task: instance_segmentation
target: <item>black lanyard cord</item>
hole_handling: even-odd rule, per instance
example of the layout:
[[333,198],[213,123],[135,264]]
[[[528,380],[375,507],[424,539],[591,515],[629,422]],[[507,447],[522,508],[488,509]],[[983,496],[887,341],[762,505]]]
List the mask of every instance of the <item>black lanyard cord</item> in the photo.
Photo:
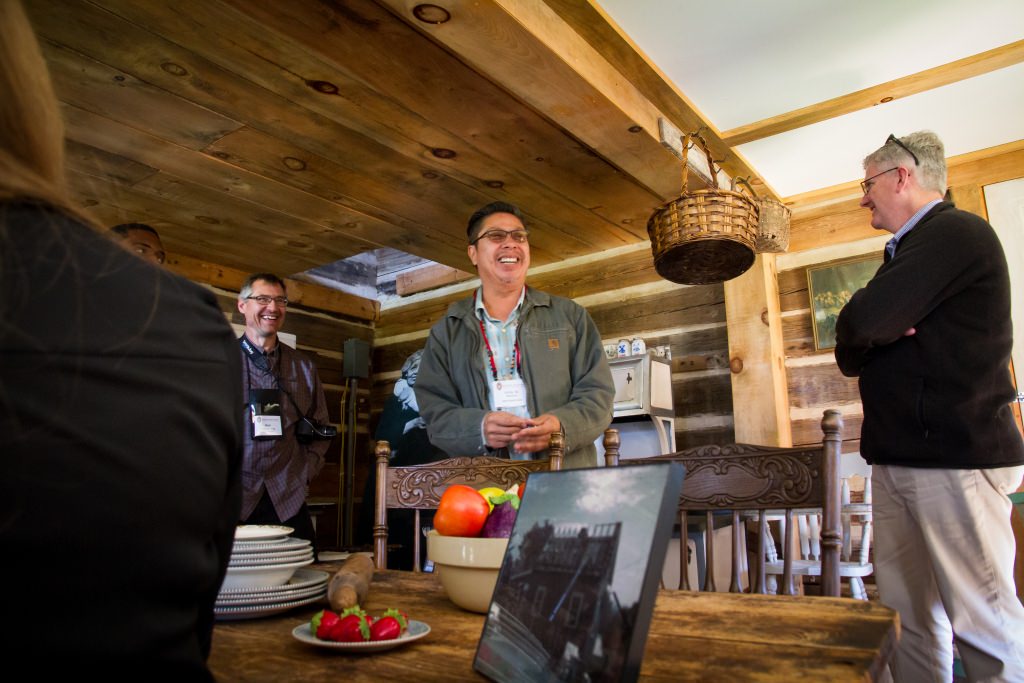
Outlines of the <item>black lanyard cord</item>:
[[[282,385],[278,376],[271,368],[266,353],[255,348],[244,335],[239,338],[240,346],[255,366],[272,377],[276,388],[287,396],[295,409],[298,416],[302,417],[306,417],[290,393]],[[246,362],[246,380],[250,393],[252,389],[252,385],[249,364]]]

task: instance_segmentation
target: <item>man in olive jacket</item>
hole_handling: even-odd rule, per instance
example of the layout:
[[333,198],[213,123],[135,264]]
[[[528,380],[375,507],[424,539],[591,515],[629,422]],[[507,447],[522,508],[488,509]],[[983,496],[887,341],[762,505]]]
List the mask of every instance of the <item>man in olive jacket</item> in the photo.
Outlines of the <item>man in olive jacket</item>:
[[1009,404],[1015,397],[1008,370],[1012,340],[1009,273],[999,239],[989,223],[942,200],[947,183],[943,144],[932,132],[918,132],[899,139],[891,135],[886,144],[866,158],[862,205],[871,210],[873,227],[893,233],[881,267],[866,287],[855,293],[838,317],[836,359],[845,376],[858,376],[864,412],[860,452],[873,467],[876,578],[882,601],[899,611],[903,631],[892,671],[897,681],[951,680],[954,635],[969,680],[1024,681],[1024,608],[1016,597],[1013,578],[1014,546],[1008,495],[1020,485],[1024,471],[1024,447]]
[[520,210],[513,205],[495,201],[472,214],[467,229],[469,257],[478,270],[481,284],[471,297],[451,304],[445,316],[431,328],[414,391],[432,443],[450,455],[493,455],[524,459],[543,456],[552,433],[562,431],[565,439],[565,467],[585,467],[598,465],[594,441],[611,422],[614,387],[598,330],[586,310],[570,300],[541,292],[524,285],[530,261],[528,234]]

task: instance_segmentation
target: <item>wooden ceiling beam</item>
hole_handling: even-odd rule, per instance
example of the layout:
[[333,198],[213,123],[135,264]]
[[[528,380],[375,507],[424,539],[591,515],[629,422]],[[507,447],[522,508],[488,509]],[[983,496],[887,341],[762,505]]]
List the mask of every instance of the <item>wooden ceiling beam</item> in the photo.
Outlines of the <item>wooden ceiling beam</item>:
[[952,187],[973,184],[982,186],[1024,177],[1024,140],[1019,140],[1014,142],[986,149],[955,156],[947,159],[948,177],[948,185]]
[[545,5],[487,0],[446,0],[436,3],[452,15],[444,24],[429,24],[415,19],[413,12],[419,0],[380,0],[404,20],[457,55],[465,63],[547,117],[663,200],[679,193],[677,161],[662,148],[657,136],[657,111],[588,44]]
[[283,3],[247,0],[223,0],[248,21],[254,21],[262,36],[272,29],[279,37],[278,44],[300,46],[305,73],[325,72],[338,81],[339,97],[310,99],[308,103],[326,115],[337,117],[347,99],[360,106],[344,111],[344,123],[405,155],[416,164],[430,164],[435,170],[487,195],[461,215],[458,225],[483,202],[513,197],[531,217],[531,223],[558,238],[564,248],[557,254],[563,258],[646,239],[644,223],[659,199],[635,183],[626,181],[612,166],[501,88],[503,84],[489,81],[458,58],[372,0],[348,0],[343,3]]
[[[312,283],[282,277],[286,285],[289,303],[312,309],[335,313],[365,321],[377,321],[380,317],[380,304],[376,301]],[[173,253],[169,255],[165,265],[169,270],[190,280],[236,292],[240,290],[249,272],[215,264],[183,255]]]
[[439,264],[432,264],[398,274],[396,278],[396,293],[400,296],[406,296],[474,278],[476,275],[464,271]]
[[542,0],[578,34],[592,46],[618,73],[617,78],[625,78],[657,108],[663,113],[664,117],[683,132],[700,132],[706,141],[715,161],[729,176],[750,178],[757,191],[779,199],[779,195],[761,179],[746,159],[722,140],[719,132],[698,109],[644,53],[604,10],[593,0]]
[[1017,64],[1024,61],[1024,39],[943,65],[782,114],[725,131],[721,135],[725,144],[735,146],[761,139],[930,90]]
[[444,0],[436,4],[452,15],[450,20],[437,25],[416,20],[412,9],[420,3],[416,0],[379,0],[407,22],[451,51],[468,65],[538,111],[609,162],[662,199],[674,198],[680,192],[679,161],[661,146],[658,129],[658,118],[678,121],[678,117],[664,111],[605,58],[604,51],[595,47],[548,4],[515,0]]

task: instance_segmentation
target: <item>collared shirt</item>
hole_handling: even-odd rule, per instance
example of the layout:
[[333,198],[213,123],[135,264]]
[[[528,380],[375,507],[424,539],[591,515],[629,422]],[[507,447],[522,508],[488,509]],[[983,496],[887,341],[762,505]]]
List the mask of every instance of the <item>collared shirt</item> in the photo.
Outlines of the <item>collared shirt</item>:
[[517,332],[519,316],[524,298],[525,292],[525,286],[516,305],[506,321],[499,320],[490,316],[482,302],[482,291],[478,288],[475,295],[475,311],[477,318],[483,322],[486,336],[483,352],[485,366],[491,373],[490,362],[487,351],[488,345],[493,354],[497,377],[490,376],[494,380],[519,378],[517,363]]
[[943,200],[935,199],[921,207],[917,212],[911,216],[886,244],[885,251],[887,256],[886,260],[891,260],[894,256],[900,240],[913,229],[923,216],[935,206]]
[[243,367],[242,378],[244,399],[248,402],[250,389],[283,389],[292,397],[281,395],[283,437],[275,440],[252,440],[251,424],[246,425],[242,473],[243,493],[241,519],[245,520],[252,512],[266,489],[280,519],[285,520],[294,516],[305,501],[309,482],[321,469],[330,440],[316,440],[309,444],[300,444],[295,437],[295,426],[300,417],[307,415],[318,422],[327,423],[329,419],[324,393],[315,364],[303,354],[279,342],[265,357],[267,362],[262,368],[242,350]]
[[[521,351],[517,343],[518,321],[526,290],[525,285],[516,305],[505,322],[494,318],[487,312],[482,299],[482,289],[478,288],[474,296],[476,318],[482,322],[486,337],[482,346],[482,363],[490,380],[495,380],[492,372],[496,370],[498,380],[520,378],[517,357]],[[530,418],[529,409],[526,405],[504,410],[520,417]],[[497,410],[495,396],[489,391],[489,406],[492,411]],[[494,366],[493,371],[487,349],[488,344],[493,355]],[[483,421],[481,421],[481,437],[486,444]],[[517,456],[510,449],[510,455]],[[519,456],[527,457],[526,453]]]

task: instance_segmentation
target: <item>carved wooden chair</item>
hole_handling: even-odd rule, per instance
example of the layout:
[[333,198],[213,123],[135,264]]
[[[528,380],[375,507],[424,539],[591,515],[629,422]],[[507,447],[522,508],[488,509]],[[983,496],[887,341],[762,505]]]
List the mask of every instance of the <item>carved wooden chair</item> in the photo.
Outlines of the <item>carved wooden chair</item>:
[[[561,470],[564,453],[562,434],[552,434],[548,459],[528,461],[517,461],[481,456],[451,458],[422,465],[395,467],[388,466],[390,447],[387,441],[377,441],[375,451],[377,481],[373,535],[375,564],[378,569],[386,569],[388,538],[387,510],[392,509],[414,510],[413,539],[413,571],[420,572],[421,562],[421,510],[436,510],[443,492],[453,484],[464,484],[478,489],[489,485],[504,489],[525,481],[530,472]],[[611,429],[605,431],[606,463],[619,458],[619,436],[617,430]]]
[[[714,513],[731,512],[732,534],[732,560],[730,592],[742,592],[742,573],[747,564],[744,517],[754,517],[758,530],[754,566],[747,569],[750,592],[766,593],[765,558],[770,537],[768,527],[768,513],[780,511],[784,519],[782,584],[785,595],[794,593],[793,571],[794,553],[784,551],[794,546],[793,510],[804,508],[822,508],[820,533],[822,594],[837,597],[840,593],[839,565],[842,536],[840,517],[840,483],[838,470],[841,441],[842,417],[837,411],[827,410],[822,420],[823,441],[820,446],[801,448],[778,448],[738,444],[697,447],[674,453],[630,461],[641,465],[673,460],[682,463],[686,469],[679,507],[680,529],[686,530],[690,513],[703,513],[706,526],[704,537],[707,568],[703,585],[694,589],[714,592],[717,588],[714,567]],[[680,589],[691,590],[687,570],[687,545],[680,543]]]

